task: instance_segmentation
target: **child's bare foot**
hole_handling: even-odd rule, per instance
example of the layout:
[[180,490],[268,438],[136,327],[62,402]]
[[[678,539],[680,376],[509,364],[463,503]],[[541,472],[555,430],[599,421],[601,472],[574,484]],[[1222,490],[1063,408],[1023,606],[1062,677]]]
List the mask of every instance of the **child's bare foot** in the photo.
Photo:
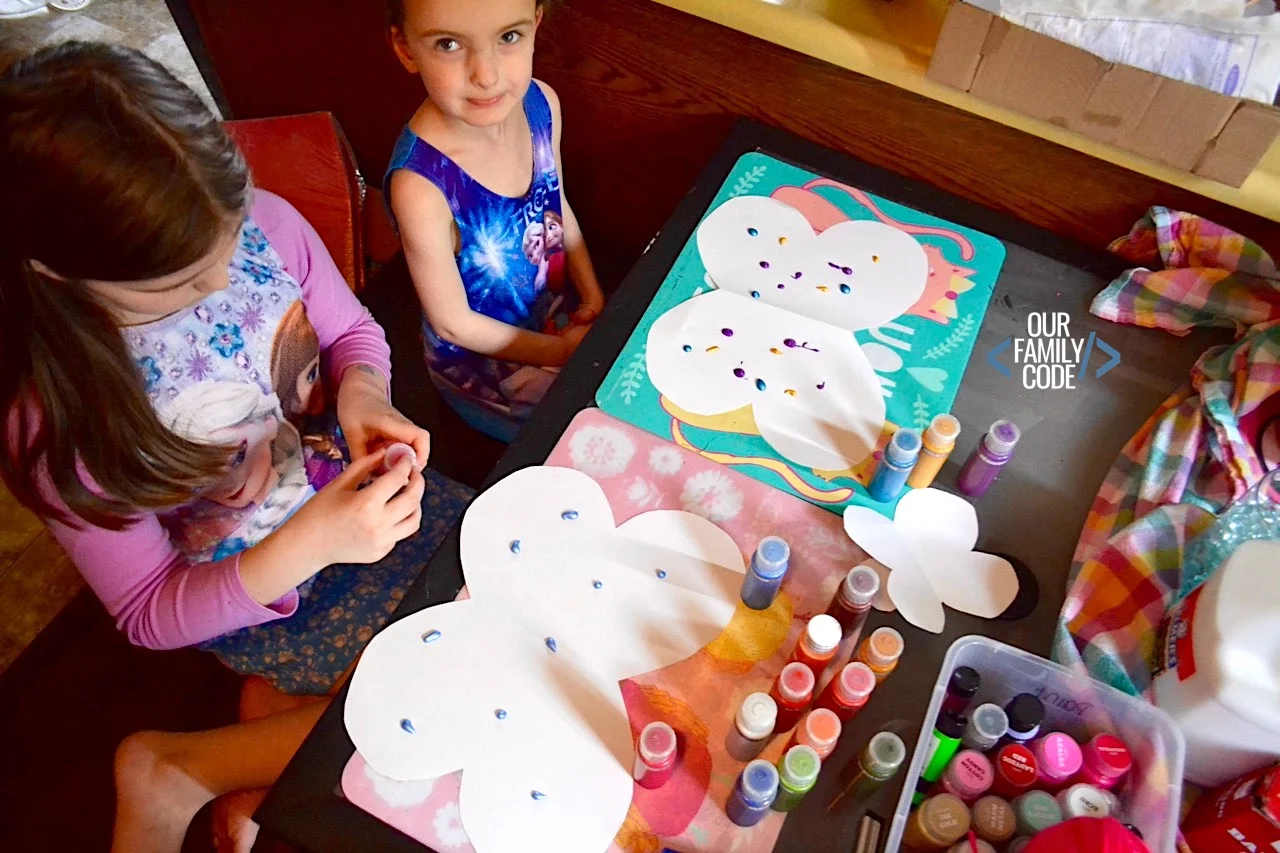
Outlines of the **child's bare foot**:
[[114,770],[117,798],[117,807],[112,849],[113,853],[178,853],[181,849],[188,826],[198,810],[212,798],[212,792],[186,774],[174,760],[171,747],[176,736],[159,732],[138,732],[126,738],[117,749]]
[[219,797],[214,802],[213,822],[215,849],[220,853],[251,853],[260,828],[253,819],[253,814],[266,796],[268,789],[257,789],[248,791],[241,791]]

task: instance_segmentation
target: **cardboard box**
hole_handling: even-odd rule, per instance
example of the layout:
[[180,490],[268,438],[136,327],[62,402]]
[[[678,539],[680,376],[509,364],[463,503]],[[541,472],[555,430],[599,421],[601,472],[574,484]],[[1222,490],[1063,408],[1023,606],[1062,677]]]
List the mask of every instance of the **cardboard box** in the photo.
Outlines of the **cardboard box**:
[[968,92],[978,98],[1057,125],[1103,142],[1232,186],[1240,186],[1280,134],[1280,108],[1235,98],[1128,66],[1108,62],[1084,50],[1008,22],[976,6],[958,0],[949,7],[927,74],[930,80]]
[[1280,767],[1262,769],[1200,796],[1183,822],[1182,829],[1187,845],[1197,853],[1240,853],[1244,851],[1270,851],[1280,849],[1280,825],[1276,819],[1280,811]]

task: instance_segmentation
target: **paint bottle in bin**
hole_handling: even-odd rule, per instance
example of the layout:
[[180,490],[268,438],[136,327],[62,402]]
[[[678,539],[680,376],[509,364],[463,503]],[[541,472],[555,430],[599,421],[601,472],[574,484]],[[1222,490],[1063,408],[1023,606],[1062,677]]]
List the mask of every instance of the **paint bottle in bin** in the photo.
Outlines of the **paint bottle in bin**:
[[996,853],[995,849],[991,844],[984,840],[980,839],[976,839],[971,844],[969,840],[963,840],[958,842],[949,849],[947,853]]
[[981,798],[971,806],[972,826],[978,837],[993,844],[1002,844],[1012,838],[1016,830],[1016,816],[1010,804],[998,796],[988,795]]
[[826,613],[836,619],[842,629],[842,643],[847,641],[853,644],[857,642],[870,611],[874,600],[880,589],[879,575],[872,569],[866,566],[859,566],[851,569],[838,588],[828,608]]
[[660,787],[670,780],[675,771],[677,760],[677,737],[671,726],[664,722],[654,721],[645,726],[638,739],[633,775],[637,784],[648,789],[654,789]]
[[754,610],[766,610],[773,604],[789,566],[790,548],[786,541],[777,536],[770,536],[761,540],[753,556],[749,567],[744,577],[740,593],[743,604]]
[[1132,767],[1132,755],[1126,744],[1114,735],[1104,733],[1096,736],[1082,747],[1083,758],[1081,770],[1078,777],[1080,781],[1104,790],[1110,790],[1121,783]]
[[806,664],[793,662],[784,666],[773,686],[770,695],[778,708],[774,728],[775,732],[786,732],[794,728],[809,708],[812,701],[816,680],[814,673]]
[[812,747],[821,759],[825,761],[835,749],[842,731],[842,723],[835,713],[826,708],[815,708],[807,713],[798,724],[794,735],[788,746],[805,745]]
[[791,660],[808,666],[816,679],[821,678],[828,665],[834,660],[843,635],[839,622],[831,616],[824,614],[819,614],[810,619],[798,640],[791,656]]
[[1030,837],[1063,821],[1062,809],[1055,798],[1051,794],[1038,790],[1034,790],[1021,795],[1010,803],[1014,810],[1018,834]]
[[967,722],[963,716],[949,711],[941,711],[936,721],[925,750],[924,762],[916,783],[916,789],[912,801],[914,805],[918,805],[924,801],[929,794],[933,784],[937,782],[959,749],[960,742]]
[[773,811],[788,812],[795,808],[816,783],[821,767],[821,760],[814,748],[804,745],[790,747],[779,761],[778,766],[779,777],[778,794],[772,805]]
[[960,422],[952,414],[937,414],[932,420],[924,434],[920,455],[907,480],[907,485],[913,488],[929,488],[953,450],[961,429]]
[[1010,800],[1032,789],[1038,776],[1036,760],[1030,749],[1021,744],[1013,743],[1001,747],[994,756],[993,763],[995,776],[992,788],[993,793]]
[[897,499],[905,487],[908,477],[916,463],[922,446],[922,441],[919,433],[909,429],[900,429],[895,432],[886,446],[879,464],[868,486],[868,494],[875,501],[885,503]]
[[971,497],[978,497],[984,494],[996,480],[1005,464],[1009,461],[1020,438],[1020,432],[1017,426],[1010,421],[1002,419],[993,423],[962,468],[957,478],[957,487],[960,492]]
[[734,724],[729,729],[726,739],[726,750],[731,757],[738,761],[749,761],[759,756],[774,731],[778,710],[776,703],[768,694],[757,692],[748,695],[738,709],[735,715]]
[[1008,718],[1004,710],[994,703],[987,703],[977,707],[970,716],[962,741],[965,747],[983,752],[994,749],[1008,731]]
[[1078,744],[1071,736],[1061,732],[1051,732],[1038,738],[1029,745],[1036,758],[1038,771],[1037,786],[1054,793],[1065,786],[1081,769],[1082,761],[1082,753]]
[[970,810],[960,799],[951,794],[941,793],[923,802],[909,816],[902,839],[904,847],[920,851],[942,851],[948,849],[968,833],[971,823]]
[[981,681],[979,673],[971,667],[961,666],[955,669],[949,679],[941,709],[958,713],[964,713],[973,697],[978,691]]
[[993,781],[993,768],[990,760],[976,750],[963,750],[956,754],[944,770],[939,784],[942,790],[957,796],[967,804],[975,801],[989,790]]
[[744,768],[737,781],[726,805],[726,814],[735,825],[742,827],[753,827],[768,815],[778,791],[779,775],[776,769],[770,762],[760,759],[752,761]]
[[1043,703],[1034,695],[1027,693],[1017,694],[1004,707],[1008,722],[1008,729],[1005,736],[1007,741],[1024,744],[1028,744],[1038,736],[1045,714]]
[[867,665],[859,662],[853,662],[845,666],[828,684],[816,702],[815,707],[828,709],[834,712],[843,724],[849,722],[867,703],[876,685],[875,675]]

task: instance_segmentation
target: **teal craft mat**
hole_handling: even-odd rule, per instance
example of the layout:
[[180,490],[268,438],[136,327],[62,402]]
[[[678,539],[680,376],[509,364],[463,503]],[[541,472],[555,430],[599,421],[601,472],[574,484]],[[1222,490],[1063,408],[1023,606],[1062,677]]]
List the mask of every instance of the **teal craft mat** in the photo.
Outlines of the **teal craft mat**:
[[[888,326],[852,333],[862,345],[877,340],[892,347],[904,361],[901,369],[887,376],[895,383],[886,401],[886,424],[880,447],[897,427],[925,428],[936,413],[950,412],[1006,254],[1003,244],[993,237],[840,184],[764,154],[750,152],[739,159],[704,216],[729,199],[743,195],[771,196],[801,210],[818,232],[844,219],[877,220],[906,229],[924,247],[930,263],[930,277],[920,301]],[[619,419],[729,465],[754,478],[836,512],[851,504],[869,506],[891,516],[894,504],[879,504],[868,497],[865,489],[881,452],[846,471],[816,471],[788,463],[752,430],[751,418],[724,416],[704,418],[671,411],[650,382],[645,361],[645,346],[650,327],[662,313],[710,288],[696,244],[696,233],[691,235],[595,396],[601,409]]]

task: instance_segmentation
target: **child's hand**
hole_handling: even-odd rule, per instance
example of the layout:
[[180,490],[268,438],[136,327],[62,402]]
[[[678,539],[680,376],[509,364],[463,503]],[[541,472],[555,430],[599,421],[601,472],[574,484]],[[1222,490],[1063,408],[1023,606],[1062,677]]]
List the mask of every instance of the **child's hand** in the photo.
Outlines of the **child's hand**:
[[589,326],[596,320],[603,310],[605,303],[605,298],[598,287],[592,287],[588,292],[580,294],[581,298],[580,307],[571,317],[573,324]]
[[561,333],[561,341],[564,354],[564,362],[567,362],[576,350],[585,336],[590,331],[591,325],[574,325],[567,328]]
[[421,470],[427,465],[430,448],[430,434],[410,421],[391,405],[386,395],[385,378],[375,371],[364,372],[365,365],[358,365],[344,373],[337,400],[337,413],[339,422],[347,442],[354,462],[394,443],[402,442],[413,447],[416,455],[415,469]]
[[365,489],[359,487],[373,475],[383,460],[384,452],[380,451],[358,459],[306,503],[280,528],[294,537],[300,558],[319,568],[338,563],[366,564],[376,562],[386,556],[399,541],[415,533],[420,526],[425,480],[407,458],[400,460],[389,472],[375,477]]

